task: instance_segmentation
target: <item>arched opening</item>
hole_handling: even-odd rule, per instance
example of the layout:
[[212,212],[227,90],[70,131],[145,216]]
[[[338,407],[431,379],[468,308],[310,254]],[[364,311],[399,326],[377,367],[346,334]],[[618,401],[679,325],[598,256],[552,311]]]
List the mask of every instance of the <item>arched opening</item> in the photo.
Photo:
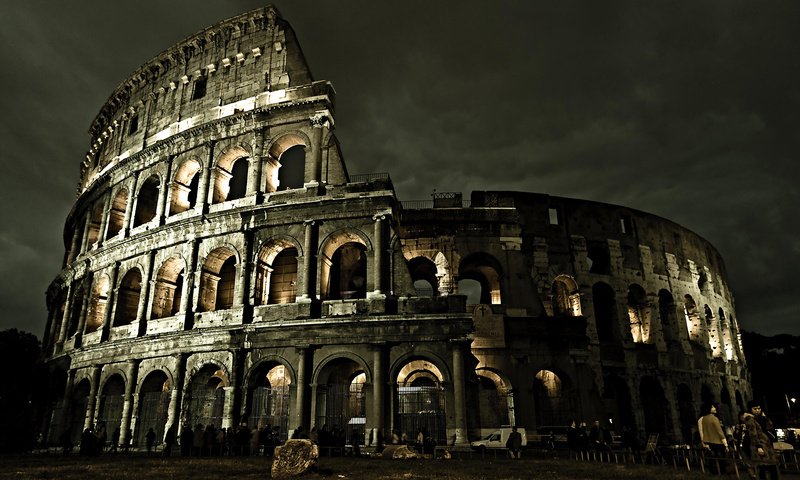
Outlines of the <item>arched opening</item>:
[[366,408],[366,400],[364,386],[366,379],[366,374],[362,366],[353,360],[345,358],[338,358],[324,365],[317,378],[316,413],[316,425],[321,426],[320,435],[320,446],[343,446],[351,441],[353,429],[357,431],[363,438],[365,432]]
[[457,282],[457,288],[458,294],[466,296],[467,311],[471,311],[472,307],[481,303],[482,292],[483,290],[481,283],[479,281],[471,279],[462,279]]
[[661,289],[658,293],[659,316],[661,321],[664,338],[668,348],[680,342],[677,332],[678,327],[676,315],[676,307],[672,293],[665,289]]
[[100,230],[102,219],[104,206],[102,200],[98,200],[95,204],[91,212],[89,219],[89,226],[87,234],[87,243],[86,241],[87,248],[98,242],[101,233]]
[[631,284],[628,289],[627,298],[628,315],[631,333],[634,343],[648,343],[650,340],[650,310],[644,289],[639,285],[635,284]]
[[164,440],[165,428],[168,420],[171,391],[171,385],[166,374],[160,370],[156,370],[147,375],[139,390],[139,409],[136,427],[137,445],[145,445],[147,431],[152,428],[156,435],[156,444],[160,444]]
[[667,431],[666,427],[669,425],[666,399],[662,388],[658,380],[652,377],[643,377],[640,386],[640,400],[644,415],[645,425],[645,430],[648,435],[657,433],[662,440],[665,436]]
[[551,299],[552,311],[554,316],[581,316],[580,292],[576,283],[573,278],[567,275],[558,275],[551,286]]
[[702,329],[702,325],[699,313],[698,312],[697,306],[692,296],[688,294],[684,296],[684,313],[688,334],[690,340],[699,340]]
[[600,242],[590,241],[587,245],[587,257],[590,273],[603,274],[607,275],[610,274],[610,265],[611,267],[610,255],[607,242]]
[[481,288],[479,303],[484,304],[502,304],[501,291],[501,271],[500,264],[490,255],[483,253],[474,253],[464,258],[459,265],[459,279],[466,280],[475,280],[480,284]]
[[150,175],[142,185],[137,196],[136,207],[134,218],[134,227],[147,223],[154,219],[156,214],[156,208],[158,201],[160,185],[158,175]]
[[109,279],[107,275],[100,275],[93,285],[91,302],[87,316],[86,325],[85,329],[86,333],[91,333],[99,330],[102,326],[105,318],[107,306],[109,290]]
[[719,320],[718,326],[720,331],[722,350],[725,356],[724,358],[729,361],[734,358],[734,348],[730,325],[722,308],[719,308],[718,314]]
[[236,274],[236,258],[234,252],[226,247],[220,247],[210,252],[203,266],[201,273],[200,295],[198,308],[200,312],[228,309],[232,307],[234,297]]
[[726,386],[723,385],[720,391],[720,408],[718,409],[721,421],[725,425],[732,425],[734,417],[733,407],[729,391]]
[[192,377],[187,392],[188,398],[184,401],[189,408],[185,415],[186,424],[204,427],[211,426],[217,429],[221,428],[224,414],[225,388],[229,386],[229,380],[225,371],[216,364],[208,364],[203,367]]
[[479,423],[482,429],[493,429],[501,425],[515,425],[513,398],[510,384],[502,377],[495,372],[487,369],[478,369],[476,372],[478,380],[478,405]]
[[246,414],[248,427],[260,431],[267,429],[265,437],[272,437],[274,441],[284,441],[288,439],[288,424],[290,405],[290,386],[292,382],[288,369],[283,365],[277,362],[264,362],[256,367],[255,371],[251,374],[248,384],[248,394],[246,400]]
[[128,325],[136,320],[137,316],[142,284],[142,277],[139,269],[134,267],[127,272],[120,283],[120,286],[118,291],[114,322],[113,327]]
[[367,287],[367,251],[365,246],[358,242],[348,242],[337,248],[331,259],[329,290],[328,299],[342,299],[365,298]]
[[261,248],[257,257],[256,268],[255,293],[255,305],[294,303],[296,299],[298,266],[297,262],[298,252],[292,243],[286,240],[274,240],[267,243]]
[[280,167],[278,171],[278,190],[282,190],[300,188],[304,187],[305,167],[305,146],[301,145],[295,145],[288,149],[280,155],[279,159]]
[[67,335],[68,338],[72,337],[78,333],[78,328],[80,323],[80,319],[85,299],[85,291],[82,280],[74,283],[72,301],[70,307],[70,311]]
[[614,430],[620,432],[624,429],[632,430],[636,430],[636,423],[634,418],[631,400],[630,391],[626,382],[616,374],[612,373],[604,376],[603,401],[607,417],[610,424],[614,426]]
[[430,297],[439,294],[438,289],[437,268],[433,261],[425,257],[415,257],[408,261],[408,266],[417,296],[424,297]]
[[118,235],[124,226],[125,213],[128,201],[128,189],[122,188],[116,194],[111,204],[111,207],[109,212],[108,225],[106,233],[106,239],[110,239]]
[[172,190],[169,214],[172,215],[184,212],[195,207],[197,203],[197,198],[199,186],[201,164],[196,159],[189,159],[180,164],[171,187]]
[[246,191],[249,162],[248,153],[242,147],[233,147],[223,153],[220,157],[214,170],[214,189],[211,203],[215,204],[237,199],[242,198],[246,195]]
[[68,414],[69,418],[66,428],[68,428],[68,433],[65,435],[70,438],[73,445],[79,443],[83,431],[87,413],[91,387],[88,379],[82,379],[73,389],[70,397],[69,410]]
[[118,434],[113,432],[119,432],[121,425],[125,388],[125,383],[123,379],[120,375],[116,374],[110,377],[105,383],[99,401],[99,406],[97,420],[98,430],[105,428],[109,439],[122,437]]
[[153,301],[151,315],[153,319],[163,318],[175,315],[179,313],[183,292],[184,274],[183,261],[176,257],[172,257],[163,263],[157,274],[154,289]]
[[697,418],[690,388],[685,384],[679,384],[677,390],[678,411],[682,438],[682,443],[686,445],[690,445],[694,444],[693,432],[697,429]]
[[609,285],[602,282],[598,282],[592,286],[592,293],[595,317],[596,326],[598,338],[601,342],[611,342],[615,340],[619,334],[617,326],[617,309],[614,289]]
[[288,134],[280,137],[270,146],[268,159],[264,167],[264,174],[266,178],[266,191],[271,192],[304,187],[305,178],[306,141],[298,134]]
[[568,397],[565,393],[564,386],[560,377],[550,370],[541,370],[534,376],[533,388],[537,425],[538,427],[547,426],[565,425],[569,423],[571,414],[570,402]]
[[396,380],[396,419],[395,424],[401,435],[406,434],[407,438],[413,439],[421,429],[423,434],[432,438],[439,445],[446,445],[446,424],[445,393],[442,384],[444,380],[441,371],[431,362],[424,359],[414,359],[405,363],[398,373]]

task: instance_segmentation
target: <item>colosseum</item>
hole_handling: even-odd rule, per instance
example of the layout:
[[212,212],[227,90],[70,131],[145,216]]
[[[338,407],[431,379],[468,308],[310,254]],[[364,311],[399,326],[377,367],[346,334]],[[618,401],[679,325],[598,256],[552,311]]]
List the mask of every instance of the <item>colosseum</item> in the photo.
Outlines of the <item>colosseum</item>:
[[222,428],[271,426],[284,439],[299,427],[361,432],[367,446],[376,442],[378,431],[396,431],[413,439],[421,428],[440,445],[462,445],[502,425],[519,424],[529,431],[597,418],[619,433],[625,427],[672,443],[688,442],[701,402],[718,401],[725,421],[752,396],[723,259],[707,240],[667,219],[625,207],[534,193],[486,191],[435,194],[431,200],[400,202],[387,173],[349,174],[335,132],[335,92],[330,82],[313,78],[292,28],[271,5],[197,32],[148,61],[117,86],[90,126],[91,146],[81,164],[77,198],[64,227],[64,266],[47,291],[48,319],[45,335],[51,411],[41,428],[51,442],[69,436],[77,442],[83,429],[104,422],[108,431],[119,429],[122,442],[141,443],[150,427],[162,438],[168,428],[200,424]]

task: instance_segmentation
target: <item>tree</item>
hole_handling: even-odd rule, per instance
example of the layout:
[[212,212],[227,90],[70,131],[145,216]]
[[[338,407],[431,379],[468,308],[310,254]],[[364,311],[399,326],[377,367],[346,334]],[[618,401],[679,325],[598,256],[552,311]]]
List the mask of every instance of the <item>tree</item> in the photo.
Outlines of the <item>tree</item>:
[[37,427],[35,417],[37,395],[34,393],[41,389],[42,367],[40,342],[35,335],[13,329],[0,331],[0,364],[4,369],[4,374],[0,383],[0,452],[24,451],[34,447],[37,434]]

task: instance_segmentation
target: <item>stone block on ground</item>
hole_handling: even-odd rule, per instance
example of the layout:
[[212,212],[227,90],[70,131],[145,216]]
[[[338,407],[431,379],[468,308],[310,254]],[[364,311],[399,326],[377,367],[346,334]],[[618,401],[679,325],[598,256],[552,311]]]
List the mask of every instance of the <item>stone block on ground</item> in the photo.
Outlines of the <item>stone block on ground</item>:
[[382,458],[391,459],[404,459],[417,458],[418,456],[416,453],[408,449],[407,445],[387,445],[384,449],[382,453]]
[[317,466],[319,454],[317,445],[306,439],[293,439],[287,441],[283,446],[276,447],[272,467],[272,478],[277,479],[293,477],[304,473]]

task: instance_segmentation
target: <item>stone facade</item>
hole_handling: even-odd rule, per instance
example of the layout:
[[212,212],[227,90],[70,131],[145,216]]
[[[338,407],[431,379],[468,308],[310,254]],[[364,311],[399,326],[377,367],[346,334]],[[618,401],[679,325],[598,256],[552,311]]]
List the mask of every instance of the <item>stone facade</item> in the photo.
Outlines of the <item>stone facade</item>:
[[438,195],[430,202],[399,202],[388,174],[348,175],[334,132],[335,92],[328,81],[314,81],[292,29],[271,6],[227,20],[197,33],[147,62],[116,89],[91,126],[92,144],[81,169],[78,198],[66,221],[64,267],[48,291],[49,314],[44,342],[52,375],[51,414],[42,429],[53,442],[66,430],[77,440],[82,429],[101,421],[139,443],[150,426],[161,435],[171,426],[204,424],[228,429],[244,421],[252,427],[277,426],[284,439],[298,425],[363,430],[368,445],[378,429],[396,430],[413,438],[421,427],[440,444],[461,444],[503,424],[519,424],[529,429],[599,419],[678,442],[689,437],[701,401],[719,401],[725,420],[752,395],[722,258],[706,240],[668,220],[624,207],[531,193],[473,192],[468,202],[457,195]]

